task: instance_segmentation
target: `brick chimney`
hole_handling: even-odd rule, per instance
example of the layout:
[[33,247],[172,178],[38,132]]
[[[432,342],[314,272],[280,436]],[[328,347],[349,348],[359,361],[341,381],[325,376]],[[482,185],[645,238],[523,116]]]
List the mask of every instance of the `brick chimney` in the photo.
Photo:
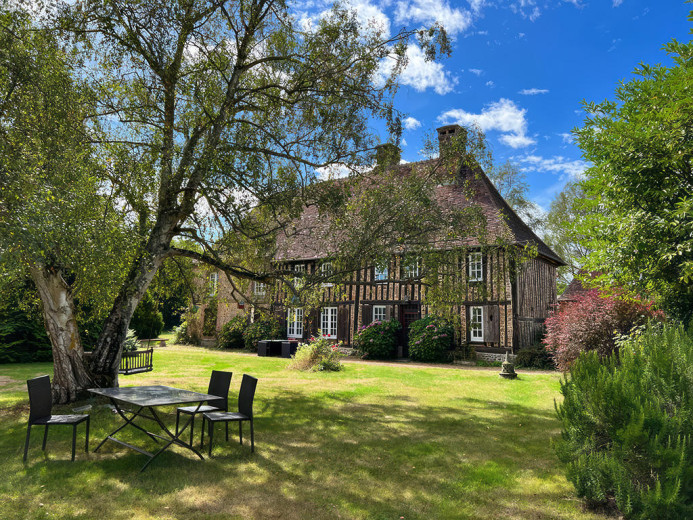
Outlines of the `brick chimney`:
[[466,146],[467,130],[456,123],[452,125],[448,125],[437,128],[439,144],[439,150],[441,157],[448,146],[453,145],[459,147],[461,152]]
[[401,151],[399,147],[391,143],[387,143],[376,146],[376,165],[384,168],[397,165],[400,163]]

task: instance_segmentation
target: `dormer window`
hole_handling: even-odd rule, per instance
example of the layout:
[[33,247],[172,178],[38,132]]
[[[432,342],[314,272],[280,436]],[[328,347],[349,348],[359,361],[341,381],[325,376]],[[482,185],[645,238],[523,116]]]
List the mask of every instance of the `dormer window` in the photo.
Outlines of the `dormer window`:
[[403,277],[411,279],[414,278],[418,278],[420,275],[420,263],[418,257],[417,258],[405,260],[403,267]]
[[322,284],[324,288],[325,287],[330,287],[334,284],[328,280],[333,274],[333,267],[331,262],[325,262],[320,266],[321,275],[326,281]]
[[470,282],[479,282],[483,281],[484,277],[483,254],[478,252],[468,254],[468,278]]

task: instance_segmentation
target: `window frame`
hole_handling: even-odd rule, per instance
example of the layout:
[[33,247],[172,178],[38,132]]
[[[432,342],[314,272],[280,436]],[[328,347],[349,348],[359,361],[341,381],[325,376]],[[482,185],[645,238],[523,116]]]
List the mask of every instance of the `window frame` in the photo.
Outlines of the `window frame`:
[[324,307],[321,309],[320,328],[322,338],[333,339],[337,339],[337,331],[338,309],[337,307]]
[[388,266],[374,266],[373,277],[374,282],[381,284],[387,283],[386,281],[389,276],[389,270]]
[[267,286],[266,284],[261,282],[255,281],[254,283],[253,290],[253,294],[256,296],[262,296],[262,297],[266,296],[267,292]]
[[[293,268],[293,271],[299,273],[306,273],[306,265],[305,263],[301,263],[299,264],[295,264]],[[296,288],[297,287],[301,284],[303,280],[303,276],[294,276],[293,279],[293,284]]]
[[[322,276],[328,279],[334,274],[333,269],[333,265],[331,261],[321,263],[320,268],[321,277]],[[335,284],[332,282],[327,281],[322,283],[322,287],[331,287]]]
[[287,338],[298,339],[302,338],[304,333],[304,327],[303,323],[304,313],[304,308],[289,308],[287,311]]
[[[485,333],[484,328],[484,306],[469,306],[469,338],[470,342],[484,342]],[[474,321],[474,314],[478,309],[479,315],[479,321]],[[479,335],[475,335],[475,331],[479,330]],[[474,327],[472,326],[477,323],[478,323],[478,327]]]
[[[373,305],[372,310],[372,320],[373,322],[377,321],[381,321],[381,322],[386,320],[387,312],[386,306],[384,305]],[[381,313],[378,311],[382,311],[382,318],[380,319],[376,318],[376,314],[377,314]]]
[[219,276],[218,272],[211,272],[209,276],[210,288],[210,296],[213,296],[217,294],[218,288],[218,284]]
[[484,280],[485,268],[484,263],[484,256],[482,252],[472,252],[467,255],[467,274],[469,282],[483,282]]
[[411,279],[418,278],[421,273],[421,265],[420,260],[417,256],[416,258],[403,259],[403,271],[402,269],[403,278],[407,279]]

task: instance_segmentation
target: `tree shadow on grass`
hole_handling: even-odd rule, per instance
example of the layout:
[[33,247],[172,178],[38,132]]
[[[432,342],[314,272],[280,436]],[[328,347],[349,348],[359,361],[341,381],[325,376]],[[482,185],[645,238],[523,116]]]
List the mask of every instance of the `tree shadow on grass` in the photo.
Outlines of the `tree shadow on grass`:
[[[286,390],[256,404],[256,453],[250,454],[248,428],[244,427],[244,446],[239,446],[237,428],[231,426],[229,443],[224,442],[223,429],[217,425],[213,458],[202,461],[181,449],[164,452],[144,473],[137,473],[146,458],[116,445],[71,464],[65,439],[55,439],[66,454],[65,460],[37,460],[22,471],[21,463],[14,464],[18,470],[3,487],[23,486],[44,500],[58,503],[70,518],[130,518],[140,516],[168,518],[381,518],[574,518],[580,515],[549,447],[549,433],[559,428],[554,414],[521,405],[468,399],[454,406],[421,406],[409,396],[391,395],[387,405],[372,403],[345,390],[312,395]],[[103,410],[92,417],[94,447],[119,421]],[[13,501],[33,512],[36,500],[27,496]],[[20,425],[3,431],[2,437],[15,436]]]

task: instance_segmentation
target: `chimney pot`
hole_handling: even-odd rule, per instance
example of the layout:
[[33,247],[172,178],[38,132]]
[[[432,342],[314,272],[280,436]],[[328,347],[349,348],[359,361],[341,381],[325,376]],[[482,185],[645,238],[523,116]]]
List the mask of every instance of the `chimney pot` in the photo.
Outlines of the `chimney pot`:
[[456,123],[452,125],[448,125],[437,128],[439,144],[439,150],[441,157],[453,139],[459,142],[459,140],[466,140],[467,130]]

